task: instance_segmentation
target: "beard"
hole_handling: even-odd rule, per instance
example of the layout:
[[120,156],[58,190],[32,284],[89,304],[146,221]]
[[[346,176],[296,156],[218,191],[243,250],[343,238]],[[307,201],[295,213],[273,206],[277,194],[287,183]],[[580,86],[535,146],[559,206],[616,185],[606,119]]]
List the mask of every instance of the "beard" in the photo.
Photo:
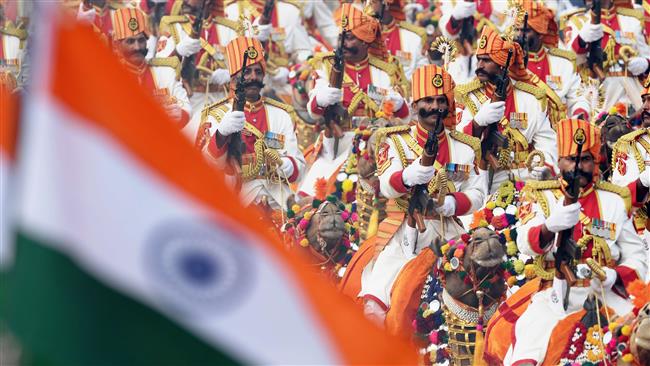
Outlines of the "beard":
[[[591,182],[593,179],[593,173],[586,172],[582,169],[578,169],[575,178],[576,179],[584,178],[587,183]],[[573,181],[574,177],[574,171],[573,170],[566,172],[562,172],[562,176],[564,180],[568,182]]]

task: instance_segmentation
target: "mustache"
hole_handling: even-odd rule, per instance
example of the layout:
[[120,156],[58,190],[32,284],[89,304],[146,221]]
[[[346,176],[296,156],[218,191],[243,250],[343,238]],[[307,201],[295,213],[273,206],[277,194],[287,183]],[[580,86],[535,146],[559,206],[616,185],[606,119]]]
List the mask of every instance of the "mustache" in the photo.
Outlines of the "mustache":
[[346,51],[347,51],[351,53],[356,53],[354,54],[358,53],[359,49],[356,47],[345,47],[344,45],[343,50]]
[[489,81],[494,82],[497,78],[497,76],[492,74],[492,75],[485,71],[485,69],[481,68],[480,68],[476,70],[475,73],[477,76],[484,75],[488,77]]
[[[577,172],[577,176],[576,178],[582,177],[583,178],[588,182],[590,182],[593,178],[593,174],[586,172],[582,169],[578,169]],[[564,179],[567,181],[571,181],[574,177],[573,170],[571,171],[562,173]]]
[[421,118],[425,118],[436,115],[441,115],[442,119],[446,116],[448,111],[447,110],[437,109],[433,109],[429,111],[428,111],[424,108],[420,108],[418,112],[418,114]]
[[144,57],[146,56],[148,52],[146,48],[144,49],[142,49],[134,51],[130,54],[135,55],[142,55],[140,56]]
[[261,89],[266,85],[262,82],[257,80],[253,80],[253,81],[244,82],[243,85],[244,88],[253,87],[257,87]]

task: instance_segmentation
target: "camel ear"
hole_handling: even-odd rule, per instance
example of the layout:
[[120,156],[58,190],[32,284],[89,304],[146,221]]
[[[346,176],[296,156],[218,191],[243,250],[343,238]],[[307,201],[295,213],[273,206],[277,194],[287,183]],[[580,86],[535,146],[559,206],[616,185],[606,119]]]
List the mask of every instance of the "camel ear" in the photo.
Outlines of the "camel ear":
[[434,253],[437,257],[442,257],[443,255],[442,251],[441,250],[441,246],[443,245],[443,241],[441,237],[442,236],[435,236],[433,241],[429,246]]

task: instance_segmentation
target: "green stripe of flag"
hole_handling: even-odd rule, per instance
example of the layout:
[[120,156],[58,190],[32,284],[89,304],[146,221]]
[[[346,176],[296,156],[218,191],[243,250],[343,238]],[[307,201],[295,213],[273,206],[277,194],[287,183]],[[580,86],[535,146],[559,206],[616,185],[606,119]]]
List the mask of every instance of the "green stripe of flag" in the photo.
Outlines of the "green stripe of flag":
[[12,331],[35,360],[48,360],[47,364],[66,365],[227,365],[239,363],[229,355],[212,347],[188,332],[155,310],[104,285],[88,274],[67,257],[56,251],[33,240],[29,236],[18,234],[15,266],[4,278],[3,286],[7,296],[6,301],[7,320]]

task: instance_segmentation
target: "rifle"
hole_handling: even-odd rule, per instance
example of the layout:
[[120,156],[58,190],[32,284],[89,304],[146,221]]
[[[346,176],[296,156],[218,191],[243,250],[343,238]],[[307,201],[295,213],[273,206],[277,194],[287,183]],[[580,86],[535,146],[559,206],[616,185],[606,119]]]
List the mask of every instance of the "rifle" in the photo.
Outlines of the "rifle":
[[[196,75],[196,61],[195,63],[196,54],[185,57],[183,57],[181,65],[181,78],[186,82],[189,87],[188,89],[188,93],[191,97],[193,81]],[[203,22],[207,13],[207,3],[211,0],[203,0],[201,4],[200,13],[194,20],[192,24],[192,31],[189,37],[196,39],[200,39],[200,34],[202,27]]]
[[[555,244],[556,248],[555,259],[555,276],[559,279],[565,279],[567,283],[567,289],[564,295],[563,304],[565,311],[568,306],[570,287],[575,284],[576,280],[575,267],[574,263],[575,259],[580,257],[580,249],[577,244],[573,239],[573,227],[564,230],[557,234]],[[583,145],[586,139],[585,131],[579,127],[574,134],[573,139],[577,146],[576,161],[574,171],[564,177],[568,184],[565,193],[564,206],[577,202],[580,189],[579,174],[579,167]]]
[[[500,149],[507,149],[508,145],[508,140],[498,131],[498,122],[489,125],[482,134],[481,145],[482,155],[489,165],[488,187],[491,187],[493,179],[494,173],[499,168],[499,163],[497,157]],[[501,101],[505,101],[507,94],[507,86],[509,81],[508,76],[508,71],[511,61],[513,53],[513,49],[509,49],[507,58],[502,75],[496,80],[494,94],[492,98],[492,102]]]
[[[339,139],[344,135],[340,125],[342,119],[347,118],[347,110],[339,103],[326,107],[323,117],[324,122],[327,127],[332,133],[335,139],[334,146],[334,156],[336,156],[338,152]],[[346,31],[342,31],[339,37],[339,42],[334,55],[334,61],[330,73],[329,86],[335,88],[339,89],[342,87],[344,63],[343,56],[343,43]]]
[[271,22],[272,17],[272,13],[275,7],[275,0],[266,0],[260,19],[259,24],[264,25],[270,24]]
[[527,34],[528,28],[528,12],[525,12],[524,17],[522,30],[520,35],[517,40],[517,43],[519,43],[524,53],[524,66],[527,67],[528,59],[529,47],[526,32]]
[[[433,202],[430,196],[427,188],[428,184],[417,184],[412,189],[412,194],[409,203],[408,208],[409,224],[415,224],[419,232],[424,232],[426,228],[424,221],[423,215],[431,209]],[[438,152],[439,142],[436,133],[433,131],[428,131],[428,135],[424,147],[420,162],[421,166],[429,167],[433,166]],[[439,113],[437,117],[435,128],[437,130],[441,122],[442,115]]]
[[[245,105],[245,87],[244,89],[245,81],[244,76],[247,68],[248,52],[244,52],[242,69],[238,78],[235,91],[235,96],[232,109],[235,111],[244,111]],[[242,162],[242,153],[243,149],[242,144],[241,133],[238,132],[231,135],[228,147],[228,157],[236,160],[241,167]]]
[[[605,76],[603,70],[603,61],[604,59],[602,46],[601,39],[594,41],[589,44],[589,53],[587,61],[588,65],[592,72],[595,77],[602,81]],[[591,24],[601,24],[601,0],[593,0],[592,7],[592,13]]]

